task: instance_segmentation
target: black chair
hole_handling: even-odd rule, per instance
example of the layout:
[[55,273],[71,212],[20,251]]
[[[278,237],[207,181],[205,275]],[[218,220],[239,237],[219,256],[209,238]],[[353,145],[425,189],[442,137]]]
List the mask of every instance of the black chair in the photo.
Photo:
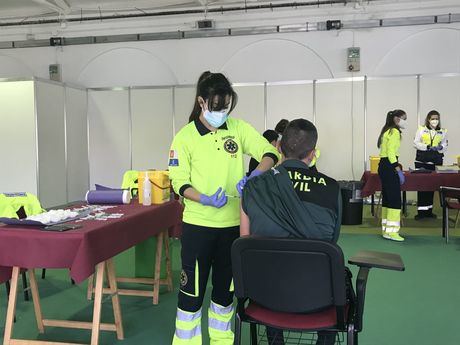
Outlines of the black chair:
[[235,318],[235,344],[241,344],[241,334],[242,322],[250,323],[251,345],[257,344],[257,324],[297,332],[315,332],[319,331],[346,332],[348,345],[358,344],[358,334],[362,329],[366,285],[369,271],[372,267],[403,271],[404,265],[399,255],[385,253],[362,251],[348,261],[360,267],[356,282],[356,297],[351,282],[347,285],[347,275],[342,250],[337,245],[327,242],[314,240],[249,237],[237,238],[232,247],[232,259],[235,294],[238,300]]
[[442,236],[446,238],[446,243],[448,243],[449,237],[449,221],[451,220],[449,217],[449,209],[457,210],[457,215],[454,221],[454,227],[456,227],[459,218],[460,210],[460,188],[447,187],[441,186],[439,194],[440,194],[440,202],[442,209]]

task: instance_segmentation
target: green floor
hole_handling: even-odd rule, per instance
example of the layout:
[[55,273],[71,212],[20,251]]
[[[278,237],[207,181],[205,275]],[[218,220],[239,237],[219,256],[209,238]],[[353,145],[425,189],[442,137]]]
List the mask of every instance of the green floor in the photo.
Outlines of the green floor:
[[[365,309],[364,330],[360,336],[360,344],[369,345],[455,345],[460,344],[455,330],[458,326],[458,311],[460,307],[460,239],[460,228],[452,231],[453,238],[447,246],[440,235],[440,221],[414,222],[411,208],[405,224],[401,232],[406,238],[406,242],[400,243],[391,242],[380,237],[376,221],[368,217],[362,226],[346,226],[342,228],[342,234],[339,242],[347,258],[362,249],[386,251],[401,254],[406,266],[406,272],[372,270],[369,279]],[[151,345],[170,345],[174,327],[177,288],[174,293],[162,292],[159,306],[153,306],[150,299],[139,297],[121,297],[125,337],[125,341],[117,341],[113,332],[102,332],[100,344]],[[92,311],[91,304],[85,299],[86,283],[76,286],[71,286],[66,270],[49,270],[45,280],[39,280],[43,311],[46,318],[56,318],[82,320],[90,320]],[[26,301],[19,295],[14,336],[22,338],[31,339],[45,339],[50,341],[89,342],[89,331],[52,328],[47,329],[45,335],[38,334],[35,322],[32,303]],[[6,299],[5,288],[0,286],[0,333],[2,337],[6,310]],[[174,240],[173,246],[174,274],[176,287],[179,270],[179,243]],[[123,272],[129,271],[130,260],[133,256],[131,251],[119,263],[116,271]],[[102,321],[113,321],[112,311],[107,297],[103,308]],[[249,344],[246,329],[242,344]],[[206,337],[204,344],[210,343]]]

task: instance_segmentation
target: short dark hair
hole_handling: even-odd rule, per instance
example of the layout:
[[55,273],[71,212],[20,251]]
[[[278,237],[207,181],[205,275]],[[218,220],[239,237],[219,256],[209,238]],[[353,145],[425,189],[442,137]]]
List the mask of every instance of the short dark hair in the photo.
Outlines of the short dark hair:
[[273,130],[267,130],[263,133],[263,137],[270,143],[274,141],[277,141],[278,137],[278,134]]
[[301,160],[306,158],[314,148],[315,149],[318,137],[317,129],[313,123],[305,119],[297,119],[290,122],[284,132],[281,141],[281,150],[284,156],[289,159],[297,159]]
[[289,123],[289,121],[287,119],[283,119],[279,121],[275,127],[275,130],[277,133],[282,135]]

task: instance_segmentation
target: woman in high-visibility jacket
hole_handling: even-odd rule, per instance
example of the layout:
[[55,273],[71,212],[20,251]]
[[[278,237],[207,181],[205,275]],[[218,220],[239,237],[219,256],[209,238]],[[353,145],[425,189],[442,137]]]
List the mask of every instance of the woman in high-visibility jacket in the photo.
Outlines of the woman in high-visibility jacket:
[[[443,157],[448,145],[447,136],[447,131],[441,127],[440,118],[440,114],[436,110],[432,110],[426,115],[424,126],[419,127],[415,136],[414,145],[417,151],[416,152],[415,167],[434,171],[436,165],[443,165]],[[433,200],[434,192],[417,192],[417,214],[414,219],[418,220],[424,218],[436,218],[436,216],[433,212]]]
[[401,210],[401,190],[400,186],[405,182],[404,174],[398,161],[401,138],[401,129],[405,128],[407,117],[405,111],[399,109],[388,112],[386,117],[386,121],[379,136],[377,145],[380,150],[380,161],[378,171],[382,186],[382,236],[387,239],[397,241],[404,241],[404,238],[399,235]]
[[[169,169],[173,187],[176,192],[184,197],[183,232],[181,238],[181,252],[182,266],[176,323],[173,345],[201,345],[201,310],[209,275],[212,268],[212,283],[213,287],[208,317],[208,328],[211,345],[233,345],[234,337],[231,328],[231,321],[233,314],[233,291],[230,249],[234,240],[239,237],[239,222],[240,196],[246,180],[258,175],[274,166],[278,160],[278,151],[249,124],[229,115],[236,105],[237,96],[230,83],[223,74],[206,72],[199,79],[195,104],[188,124],[177,133],[172,143],[169,158]],[[247,178],[244,173],[244,154],[248,154],[260,162],[256,169]]]

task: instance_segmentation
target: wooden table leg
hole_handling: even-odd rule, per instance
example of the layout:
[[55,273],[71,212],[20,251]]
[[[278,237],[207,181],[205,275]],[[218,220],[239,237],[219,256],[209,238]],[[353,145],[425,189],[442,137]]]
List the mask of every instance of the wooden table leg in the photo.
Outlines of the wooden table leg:
[[109,288],[112,296],[112,304],[117,335],[117,339],[122,340],[124,339],[124,334],[123,330],[121,310],[120,305],[118,291],[114,265],[113,259],[106,260],[107,268],[107,276]]
[[35,275],[35,271],[34,269],[28,269],[32,296],[34,307],[37,324],[38,329],[40,333],[44,333],[44,327],[42,314],[39,295],[38,286]]
[[93,319],[92,324],[91,345],[98,345],[100,328],[101,309],[102,301],[103,277],[104,279],[105,262],[102,262],[96,265],[96,279],[94,296]]
[[10,289],[5,326],[4,335],[4,340],[3,345],[11,345],[11,339],[13,331],[14,319],[15,311],[16,307],[17,295],[18,280],[20,272],[20,267],[13,267],[12,274]]
[[155,265],[154,274],[153,295],[153,304],[156,305],[158,304],[159,298],[160,279],[161,273],[161,264],[162,254],[163,244],[164,232],[162,232],[158,235],[157,239],[156,254]]
[[91,300],[92,298],[94,282],[94,275],[92,275],[88,278],[87,293],[87,300]]
[[171,259],[170,252],[170,240],[168,230],[166,230],[165,233],[164,239],[165,243],[165,247],[166,267],[166,272],[167,276],[166,278],[168,291],[170,292],[173,290],[172,275]]

